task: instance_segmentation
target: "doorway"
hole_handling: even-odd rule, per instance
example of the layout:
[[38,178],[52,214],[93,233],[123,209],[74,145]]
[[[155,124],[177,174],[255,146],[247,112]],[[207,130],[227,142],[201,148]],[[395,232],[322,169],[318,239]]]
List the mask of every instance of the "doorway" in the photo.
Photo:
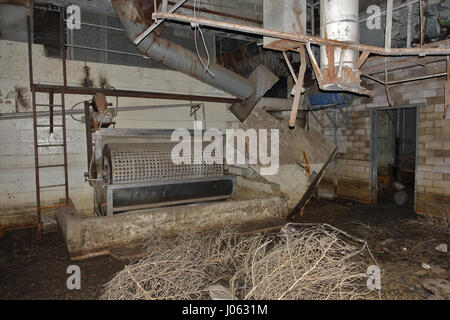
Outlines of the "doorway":
[[373,201],[380,204],[410,206],[414,207],[415,189],[415,179],[417,148],[417,126],[418,112],[417,107],[405,107],[401,108],[389,108],[372,111],[371,159],[371,185]]

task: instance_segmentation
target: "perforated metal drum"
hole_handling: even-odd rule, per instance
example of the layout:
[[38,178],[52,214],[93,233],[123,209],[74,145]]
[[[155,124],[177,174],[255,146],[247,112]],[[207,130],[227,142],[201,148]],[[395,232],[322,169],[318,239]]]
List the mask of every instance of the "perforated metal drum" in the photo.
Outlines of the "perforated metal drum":
[[[202,164],[194,164],[194,148],[192,148],[192,153],[191,164],[186,164],[178,165],[174,164],[171,157],[172,149],[178,144],[174,142],[165,142],[163,143],[134,143],[130,144],[118,143],[113,143],[105,145],[103,152],[103,178],[107,184],[143,183],[145,182],[175,180],[186,180],[207,177],[219,177],[224,175],[224,169],[223,164],[205,164],[210,162],[202,160]],[[198,153],[203,151],[198,150]]]

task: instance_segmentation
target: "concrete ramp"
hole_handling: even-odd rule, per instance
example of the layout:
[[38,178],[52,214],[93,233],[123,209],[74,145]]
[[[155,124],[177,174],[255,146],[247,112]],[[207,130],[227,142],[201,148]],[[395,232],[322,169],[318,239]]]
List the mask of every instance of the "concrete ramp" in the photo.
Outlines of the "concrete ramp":
[[[267,129],[270,133],[270,129],[278,129],[280,145],[279,149],[280,157],[278,174],[265,176],[262,177],[269,182],[278,184],[282,192],[287,198],[290,215],[301,214],[303,209],[310,199],[328,167],[336,155],[337,149],[335,145],[316,130],[311,129],[307,132],[299,126],[290,129],[287,122],[281,122],[260,108],[256,108],[246,119],[241,125],[242,130],[255,129]],[[262,165],[248,165],[257,172],[261,171]]]

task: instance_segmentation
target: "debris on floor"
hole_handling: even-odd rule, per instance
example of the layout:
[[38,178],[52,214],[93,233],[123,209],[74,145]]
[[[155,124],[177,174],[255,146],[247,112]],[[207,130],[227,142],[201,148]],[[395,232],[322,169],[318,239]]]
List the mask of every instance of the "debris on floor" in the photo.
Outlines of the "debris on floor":
[[420,270],[419,270],[413,273],[414,276],[421,277],[428,275],[430,273],[426,270],[428,269],[422,269]]
[[394,249],[392,247],[395,242],[395,240],[390,238],[385,240],[381,242],[380,243],[380,251],[390,251]]
[[366,242],[326,224],[301,224],[289,223],[277,234],[259,234],[248,236],[241,236],[231,228],[216,232],[182,234],[171,240],[156,238],[148,243],[146,257],[127,266],[106,284],[102,299],[229,299],[285,299],[289,300],[320,299],[330,300],[337,299],[362,299],[372,295],[377,297],[377,291],[370,290],[367,284],[368,277],[367,268],[375,262]]
[[423,281],[422,284],[423,287],[433,293],[433,296],[428,297],[428,299],[435,300],[445,300],[450,299],[450,282],[444,279],[428,278]]
[[431,292],[426,289],[421,285],[414,284],[409,287],[410,288],[408,289],[417,294],[422,298],[427,299],[434,294],[431,293]]
[[[350,206],[344,201],[315,200],[311,202],[305,215],[294,220],[299,223],[320,223],[332,221],[334,226],[368,242],[377,263],[372,263],[368,257],[364,256],[363,262],[378,265],[381,271],[381,291],[361,298],[366,299],[395,299],[410,300],[427,299],[435,294],[422,286],[422,282],[428,278],[450,281],[448,253],[435,250],[439,244],[448,243],[449,235],[447,221],[413,215],[412,208],[407,206],[399,207],[394,204],[386,208],[377,206],[354,203]],[[42,239],[37,239],[34,228],[22,230],[8,230],[0,240],[0,276],[5,275],[1,280],[0,299],[97,299],[106,292],[103,285],[119,274],[125,277],[124,266],[135,260],[147,257],[153,250],[149,245],[123,248],[116,248],[110,252],[110,256],[92,258],[82,261],[70,261],[65,246],[58,233],[45,234]],[[82,290],[69,291],[66,287],[67,276],[66,269],[71,263],[80,266],[82,273]],[[253,230],[262,231],[267,242],[268,233],[279,232],[281,221],[277,221],[275,229],[270,224],[250,225],[238,230],[243,239],[258,235]],[[204,299],[211,299],[210,287],[220,285],[233,292],[227,279],[205,286]],[[244,264],[250,265],[253,260],[244,260],[242,255],[237,259],[227,259],[237,263],[225,269],[236,270]],[[387,240],[391,252],[379,251],[380,243]],[[266,252],[270,252],[275,242],[266,246]],[[422,262],[430,266],[429,271],[421,267]],[[170,278],[170,265],[165,267]],[[233,277],[227,272],[219,276]],[[184,253],[176,253],[181,259]],[[256,261],[264,262],[263,256]],[[242,246],[237,248],[230,248],[242,251]],[[169,239],[165,239],[162,244],[167,244]],[[162,247],[155,251],[167,250]],[[441,268],[447,271],[444,275]],[[187,246],[183,243],[181,249]],[[358,242],[355,246],[363,245]],[[403,251],[404,246],[409,250]]]
[[422,267],[427,270],[430,270],[431,268],[431,266],[425,263],[422,263]]
[[397,191],[394,196],[394,200],[397,205],[402,206],[406,204],[408,200],[408,194],[404,191]]
[[52,218],[47,217],[43,217],[42,220],[42,230],[43,234],[46,234],[59,231],[58,230],[58,225],[56,220]]
[[435,274],[437,276],[446,276],[447,274],[447,270],[444,268],[439,266],[433,265],[431,265],[431,270],[430,268],[431,273]]
[[210,296],[212,300],[235,300],[235,298],[229,288],[225,288],[224,286],[220,285],[214,285],[209,288],[208,289]]
[[439,244],[436,248],[436,250],[440,252],[447,253],[447,244],[445,243],[441,243],[443,244]]

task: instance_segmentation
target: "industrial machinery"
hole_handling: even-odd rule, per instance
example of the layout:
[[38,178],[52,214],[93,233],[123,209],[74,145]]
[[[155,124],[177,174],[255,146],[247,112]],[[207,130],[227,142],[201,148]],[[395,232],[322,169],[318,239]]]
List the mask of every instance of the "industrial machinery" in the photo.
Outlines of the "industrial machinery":
[[[86,123],[88,150],[93,150],[88,158],[89,172],[84,175],[94,189],[94,207],[97,215],[109,215],[143,209],[207,201],[227,199],[235,193],[236,177],[225,173],[224,165],[205,159],[199,165],[194,162],[195,151],[193,152],[191,164],[175,164],[172,160],[172,151],[178,142],[171,141],[172,130],[119,129],[115,128],[108,128],[113,122],[114,112],[108,111],[106,100],[103,95],[96,95],[93,100],[92,105],[86,104],[85,112],[90,114]],[[192,143],[194,148],[195,139]]]

